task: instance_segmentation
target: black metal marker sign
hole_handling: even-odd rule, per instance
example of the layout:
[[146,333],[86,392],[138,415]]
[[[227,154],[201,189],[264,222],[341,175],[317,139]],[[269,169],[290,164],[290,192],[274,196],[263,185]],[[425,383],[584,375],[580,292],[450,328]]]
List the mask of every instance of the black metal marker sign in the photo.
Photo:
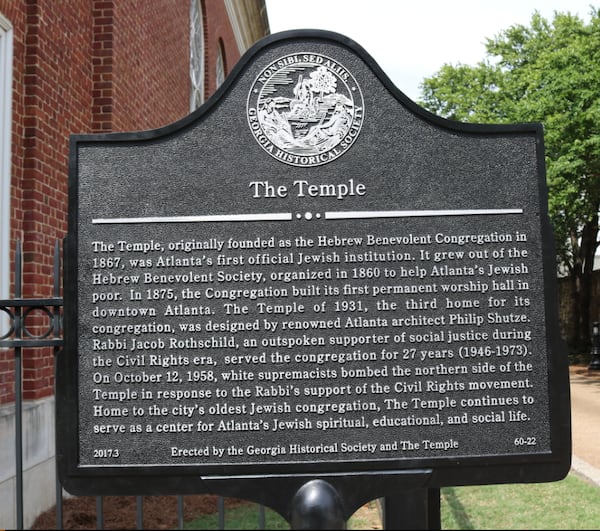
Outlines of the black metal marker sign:
[[84,493],[201,491],[211,479],[226,477],[377,474],[408,474],[431,486],[561,479],[570,466],[569,396],[566,360],[558,335],[553,244],[547,218],[542,132],[540,125],[480,126],[448,122],[424,112],[400,93],[359,46],[338,35],[316,31],[279,34],[259,43],[245,56],[219,92],[196,113],[164,129],[142,133],[74,136],[71,143],[70,211],[65,293],[67,347],[59,363],[58,384],[60,468],[66,488]]

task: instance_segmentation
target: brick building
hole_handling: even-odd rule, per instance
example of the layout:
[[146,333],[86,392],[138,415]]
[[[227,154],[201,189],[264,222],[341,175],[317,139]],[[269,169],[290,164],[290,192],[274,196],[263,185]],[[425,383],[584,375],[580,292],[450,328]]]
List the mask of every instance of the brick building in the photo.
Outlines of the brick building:
[[[51,0],[0,0],[0,299],[14,298],[14,259],[17,239],[23,243],[23,298],[52,297],[53,247],[66,235],[68,190],[67,175],[70,134],[147,130],[160,127],[184,117],[213,93],[240,57],[253,43],[270,33],[264,0],[73,0],[58,2]],[[26,527],[37,513],[54,503],[54,453],[53,352],[49,349],[25,349],[23,353],[24,443]],[[15,527],[14,400],[15,396],[13,351],[0,350],[0,527]],[[4,313],[0,316],[0,337],[7,333],[9,321]]]

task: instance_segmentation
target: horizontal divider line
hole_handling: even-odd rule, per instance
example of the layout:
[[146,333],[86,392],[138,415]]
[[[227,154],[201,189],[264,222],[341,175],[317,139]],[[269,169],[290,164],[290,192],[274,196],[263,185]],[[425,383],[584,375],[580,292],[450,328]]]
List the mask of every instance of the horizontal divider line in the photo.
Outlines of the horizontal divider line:
[[397,210],[389,211],[359,211],[325,212],[325,219],[354,219],[377,218],[392,218],[415,217],[434,217],[453,216],[476,215],[496,215],[519,214],[523,213],[523,209],[467,209],[465,210],[413,210],[401,211]]
[[[293,217],[292,213],[261,213],[259,214],[230,214],[186,216],[144,217],[120,218],[96,218],[92,220],[92,224],[123,224],[146,223],[186,223],[209,222],[238,222],[261,221],[291,221]],[[396,218],[417,217],[435,217],[481,215],[499,215],[522,214],[523,209],[465,209],[463,210],[416,210],[366,211],[347,211],[325,212],[325,219],[331,220],[342,219]]]
[[123,218],[97,218],[92,220],[92,224],[115,224],[148,223],[177,223],[200,222],[237,222],[260,221],[289,221],[293,218],[291,213],[262,213],[260,214],[240,214],[218,215],[183,216],[165,217],[145,217]]

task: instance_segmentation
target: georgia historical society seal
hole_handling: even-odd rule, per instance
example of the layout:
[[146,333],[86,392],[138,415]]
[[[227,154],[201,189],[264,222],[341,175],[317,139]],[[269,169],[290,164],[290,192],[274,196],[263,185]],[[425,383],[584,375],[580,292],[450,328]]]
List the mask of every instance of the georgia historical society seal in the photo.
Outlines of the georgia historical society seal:
[[296,53],[281,57],[270,64],[257,76],[249,93],[247,104],[247,115],[250,128],[256,140],[265,151],[275,158],[290,165],[307,167],[325,164],[341,156],[354,142],[358,136],[363,122],[364,106],[361,90],[351,73],[337,61],[316,53]]

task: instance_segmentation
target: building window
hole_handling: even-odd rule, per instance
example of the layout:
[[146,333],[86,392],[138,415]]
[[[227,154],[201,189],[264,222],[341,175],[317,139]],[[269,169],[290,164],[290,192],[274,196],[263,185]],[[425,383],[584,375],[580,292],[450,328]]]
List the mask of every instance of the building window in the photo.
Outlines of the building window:
[[226,66],[224,50],[223,44],[221,40],[219,42],[217,59],[216,64],[216,88],[218,88],[223,82],[227,74],[226,70]]
[[[0,299],[9,299],[10,275],[10,208],[11,192],[10,188],[11,180],[11,123],[12,101],[12,74],[13,52],[13,35],[12,26],[8,20],[0,14]],[[4,314],[0,318],[0,335],[6,332],[8,324],[5,320]]]
[[204,102],[204,43],[203,8],[201,0],[191,0],[190,11],[190,77],[191,81],[190,112],[199,107]]

